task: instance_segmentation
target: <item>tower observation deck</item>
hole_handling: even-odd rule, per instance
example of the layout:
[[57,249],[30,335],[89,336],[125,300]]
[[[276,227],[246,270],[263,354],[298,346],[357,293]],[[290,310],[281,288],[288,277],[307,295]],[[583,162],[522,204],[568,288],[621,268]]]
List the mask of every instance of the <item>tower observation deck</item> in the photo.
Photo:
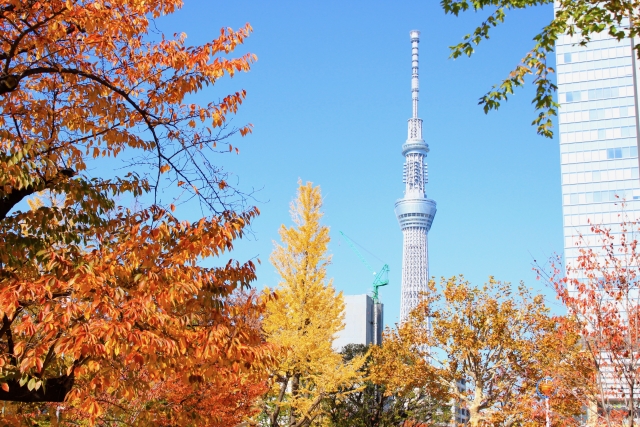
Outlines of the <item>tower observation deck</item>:
[[408,138],[402,147],[402,154],[405,158],[403,177],[405,185],[404,197],[395,202],[395,212],[403,234],[403,250],[400,322],[404,322],[413,308],[418,304],[421,292],[426,291],[429,278],[428,259],[428,233],[431,227],[436,211],[436,201],[427,198],[425,187],[427,183],[427,170],[426,159],[429,148],[422,135],[422,121],[418,116],[419,84],[419,60],[418,53],[420,31],[414,30],[410,32],[412,48],[412,78],[411,82],[412,96],[412,116],[408,121]]

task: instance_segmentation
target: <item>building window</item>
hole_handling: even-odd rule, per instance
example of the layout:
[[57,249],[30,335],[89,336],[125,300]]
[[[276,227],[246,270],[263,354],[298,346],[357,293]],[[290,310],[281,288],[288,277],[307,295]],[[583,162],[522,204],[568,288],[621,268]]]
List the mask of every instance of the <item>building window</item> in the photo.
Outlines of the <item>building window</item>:
[[611,149],[607,149],[607,158],[610,159],[617,159],[622,158],[622,149],[620,148],[609,148]]

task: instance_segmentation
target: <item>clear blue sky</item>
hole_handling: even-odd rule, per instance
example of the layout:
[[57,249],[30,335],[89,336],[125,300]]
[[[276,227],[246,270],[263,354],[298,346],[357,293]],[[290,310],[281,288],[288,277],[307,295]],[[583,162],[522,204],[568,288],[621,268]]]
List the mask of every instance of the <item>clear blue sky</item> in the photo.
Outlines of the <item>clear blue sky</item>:
[[[201,44],[215,38],[221,27],[237,28],[249,21],[255,31],[238,53],[253,52],[259,57],[251,72],[226,80],[198,96],[203,101],[220,98],[232,91],[246,88],[249,97],[233,121],[237,126],[250,121],[255,126],[253,135],[233,141],[240,149],[240,156],[223,155],[213,160],[238,176],[241,189],[260,189],[255,203],[263,213],[253,224],[253,234],[237,244],[233,256],[240,260],[256,257],[261,259],[256,287],[275,286],[279,278],[268,261],[280,224],[290,224],[289,203],[295,195],[298,178],[321,186],[325,200],[325,224],[331,228],[333,262],[328,272],[336,288],[350,295],[370,292],[371,276],[339,236],[339,229],[390,265],[390,285],[381,291],[388,326],[396,322],[399,314],[402,236],[393,211],[395,200],[403,195],[401,146],[406,138],[406,122],[411,113],[410,90],[410,29],[421,30],[420,58],[421,72],[420,115],[425,123],[425,138],[430,146],[428,195],[438,203],[438,212],[429,236],[430,274],[437,277],[462,274],[479,286],[491,275],[514,284],[521,281],[548,294],[531,270],[533,259],[543,260],[562,249],[562,227],[558,141],[538,137],[530,124],[534,117],[531,88],[518,92],[500,112],[484,115],[477,99],[509,72],[532,45],[532,38],[553,13],[551,5],[507,15],[507,23],[493,32],[492,40],[480,46],[472,59],[448,60],[449,46],[457,42],[487,15],[470,13],[461,18],[445,16],[436,1],[236,1],[186,0],[184,8],[172,16],[158,20],[157,27],[165,33],[186,32],[190,44]],[[376,269],[380,262],[369,257]]]

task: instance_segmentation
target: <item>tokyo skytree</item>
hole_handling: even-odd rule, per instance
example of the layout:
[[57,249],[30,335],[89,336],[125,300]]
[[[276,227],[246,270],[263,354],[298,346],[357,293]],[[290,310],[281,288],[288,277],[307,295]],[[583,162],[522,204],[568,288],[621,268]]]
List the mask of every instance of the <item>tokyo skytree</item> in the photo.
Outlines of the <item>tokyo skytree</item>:
[[405,185],[404,197],[395,202],[395,212],[403,234],[403,251],[400,322],[404,322],[413,308],[418,304],[421,292],[426,291],[429,278],[428,257],[428,233],[431,227],[436,211],[436,202],[427,198],[425,188],[427,181],[427,170],[426,159],[429,148],[422,135],[422,121],[418,116],[419,80],[419,64],[418,59],[419,31],[414,30],[410,32],[412,48],[412,116],[408,121],[408,138],[402,147],[402,154],[405,158],[403,177]]

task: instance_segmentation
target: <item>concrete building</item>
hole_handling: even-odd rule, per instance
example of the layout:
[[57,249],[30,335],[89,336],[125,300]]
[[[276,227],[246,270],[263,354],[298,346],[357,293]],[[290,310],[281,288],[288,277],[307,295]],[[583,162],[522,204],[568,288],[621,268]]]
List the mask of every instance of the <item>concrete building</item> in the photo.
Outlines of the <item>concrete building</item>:
[[[382,338],[383,312],[383,304],[374,304],[373,300],[369,295],[364,294],[360,295],[344,295],[345,309],[345,327],[338,335],[333,344],[334,349],[338,351],[348,344],[361,344],[368,345],[381,343]],[[376,324],[380,325],[378,337],[374,334]]]
[[395,202],[395,212],[403,234],[403,250],[401,296],[400,322],[404,321],[413,308],[418,304],[420,293],[426,291],[429,278],[428,253],[428,233],[431,227],[436,211],[436,202],[427,198],[425,190],[427,182],[427,173],[426,156],[429,151],[429,147],[422,137],[422,121],[418,116],[419,80],[419,62],[418,57],[419,31],[414,30],[410,32],[412,47],[412,78],[411,82],[412,96],[412,116],[408,122],[408,137],[402,148],[402,154],[405,158],[404,169],[404,178],[405,188],[404,197]]

